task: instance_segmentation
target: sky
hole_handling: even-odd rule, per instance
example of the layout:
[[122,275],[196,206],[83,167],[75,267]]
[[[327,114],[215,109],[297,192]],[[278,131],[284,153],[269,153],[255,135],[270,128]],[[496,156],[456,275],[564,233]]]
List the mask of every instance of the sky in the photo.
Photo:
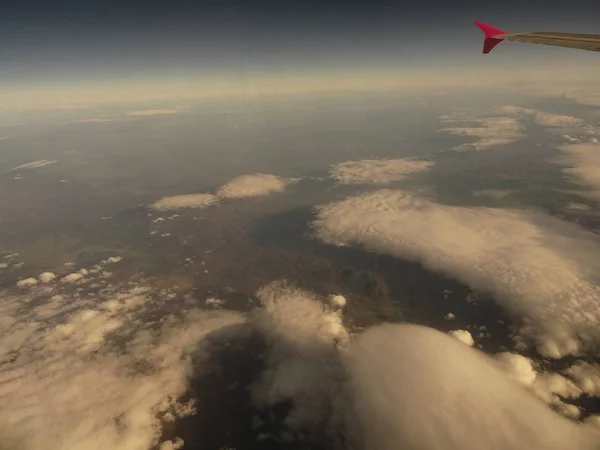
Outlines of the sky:
[[42,96],[41,92],[55,92],[53,103],[68,104],[81,98],[72,92],[85,90],[88,96],[110,99],[132,97],[135,90],[137,99],[150,97],[158,91],[183,98],[199,88],[218,93],[233,86],[244,92],[257,86],[298,85],[334,84],[358,79],[372,86],[381,82],[366,81],[369,77],[430,76],[440,70],[514,70],[526,66],[549,72],[559,57],[569,64],[594,63],[597,55],[511,43],[490,56],[481,55],[482,35],[472,22],[481,19],[507,31],[529,31],[541,29],[577,32],[595,32],[600,13],[584,0],[574,0],[568,12],[549,3],[536,0],[524,6],[513,0],[494,5],[484,2],[475,5],[465,0],[450,3],[439,0],[429,0],[411,3],[388,0],[365,1],[265,0],[131,1],[67,0],[52,2],[38,0],[12,5],[4,10],[0,19],[0,93],[7,104],[32,103],[18,96]]

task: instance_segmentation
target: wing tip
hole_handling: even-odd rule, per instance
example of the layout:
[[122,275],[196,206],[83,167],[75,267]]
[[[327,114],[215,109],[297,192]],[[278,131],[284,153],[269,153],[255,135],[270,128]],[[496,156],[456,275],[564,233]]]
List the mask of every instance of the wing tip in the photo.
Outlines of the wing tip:
[[503,40],[499,37],[507,33],[492,26],[480,21],[475,21],[474,24],[483,32],[485,37],[483,47],[482,53],[487,54],[491,52],[493,48],[497,46]]

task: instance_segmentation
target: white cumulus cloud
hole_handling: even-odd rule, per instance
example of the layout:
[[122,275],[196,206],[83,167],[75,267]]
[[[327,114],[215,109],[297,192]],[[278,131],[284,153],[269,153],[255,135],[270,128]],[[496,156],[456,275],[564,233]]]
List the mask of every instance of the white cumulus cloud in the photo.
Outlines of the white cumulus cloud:
[[468,330],[464,330],[458,329],[460,330],[451,330],[448,334],[452,336],[456,339],[468,346],[472,347],[475,343],[475,342],[471,334]]
[[151,208],[160,211],[194,208],[204,208],[215,204],[218,202],[218,198],[212,194],[190,194],[186,195],[180,195],[163,198],[151,205]]
[[221,198],[227,198],[236,199],[240,198],[261,196],[283,192],[287,186],[296,180],[282,178],[274,175],[257,173],[257,174],[242,175],[233,179],[223,186],[218,189],[217,196]]
[[72,284],[76,283],[80,281],[85,277],[82,273],[74,272],[63,277],[60,281],[65,284]]
[[17,282],[17,286],[21,288],[25,288],[37,285],[38,284],[38,280],[34,278],[30,277],[22,280],[20,280]]
[[[265,196],[270,194],[283,192],[289,184],[297,181],[297,179],[282,178],[277,176],[259,173],[257,174],[243,175],[235,178],[219,188],[215,194],[205,193],[172,196],[163,198],[151,205],[152,209],[162,211],[189,208],[204,208],[215,205],[222,199],[239,199],[243,198]],[[164,221],[164,218],[157,218],[154,222]]]
[[[473,138],[474,142],[462,144],[454,149],[459,150],[483,150],[491,148],[505,146],[521,139],[525,137],[522,124],[515,117],[505,117],[501,116],[477,118],[473,117],[461,120],[451,116],[443,116],[441,120],[454,125],[439,130],[457,136],[464,136]],[[456,123],[464,120],[468,123],[461,127]]]
[[330,169],[330,177],[343,184],[374,184],[378,185],[385,184],[401,180],[412,174],[427,171],[435,164],[431,161],[405,158],[399,158],[397,159],[382,159],[351,161],[344,162],[333,165]]
[[537,374],[536,370],[534,369],[533,362],[527,357],[515,353],[505,352],[494,355],[494,357],[501,365],[505,371],[510,377],[526,386],[531,386],[535,381]]
[[533,449],[560,450],[567,448],[592,449],[600,446],[600,434],[591,427],[578,425],[559,416],[519,385],[508,378],[491,358],[436,330],[414,325],[383,325],[368,330],[359,337],[349,353],[349,373],[354,401],[351,414],[359,419],[354,429],[356,448],[387,450],[405,449],[444,450],[528,450]]
[[597,256],[600,252],[599,238],[573,224],[566,223],[547,215],[533,211],[449,206],[399,190],[381,190],[369,194],[353,197],[317,208],[317,219],[313,224],[315,235],[327,243],[338,245],[362,245],[368,249],[423,263],[429,269],[451,275],[474,288],[493,293],[498,303],[523,320],[521,334],[535,340],[539,351],[546,356],[555,358],[579,352],[582,336],[597,336],[600,319],[600,308],[597,300],[600,296],[600,288],[595,281],[600,269]]
[[40,282],[45,283],[50,283],[55,280],[56,276],[54,273],[50,272],[45,272],[41,274],[40,274],[38,278],[39,278]]

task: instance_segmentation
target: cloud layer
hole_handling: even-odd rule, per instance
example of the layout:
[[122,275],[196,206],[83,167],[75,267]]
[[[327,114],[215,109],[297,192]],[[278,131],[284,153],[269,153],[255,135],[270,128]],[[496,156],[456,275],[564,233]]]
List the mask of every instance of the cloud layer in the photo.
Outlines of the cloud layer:
[[[0,304],[0,424],[0,442],[22,450],[122,449],[139,450],[185,448],[185,442],[176,435],[161,443],[162,425],[195,413],[195,404],[178,402],[187,389],[193,355],[195,376],[213,351],[222,351],[237,339],[247,339],[258,333],[264,343],[261,373],[248,385],[253,409],[272,413],[254,417],[262,428],[264,419],[282,423],[273,434],[255,432],[256,439],[324,445],[333,449],[354,448],[384,450],[388,448],[461,449],[593,448],[600,443],[600,433],[562,418],[535,398],[534,394],[568,414],[577,414],[577,408],[557,400],[557,395],[576,398],[584,391],[594,395],[600,392],[599,369],[578,363],[567,370],[578,385],[559,375],[537,373],[528,359],[512,354],[501,354],[492,359],[440,331],[413,325],[385,325],[372,328],[352,338],[344,322],[345,299],[338,295],[321,297],[283,282],[274,282],[258,290],[259,306],[246,317],[220,309],[207,311],[187,310],[177,316],[166,312],[176,299],[172,293],[154,290],[141,281],[118,285],[107,281],[97,269],[91,268],[77,290],[48,278],[48,283],[26,286],[27,292],[7,293]],[[281,417],[281,404],[290,407]]]
[[595,282],[599,268],[596,256],[600,250],[598,237],[575,226],[542,214],[528,211],[448,206],[400,190],[381,190],[370,194],[353,197],[317,208],[317,219],[313,224],[316,235],[325,242],[336,245],[361,245],[371,250],[421,262],[430,269],[451,275],[474,288],[493,293],[501,305],[523,320],[522,334],[535,339],[538,349],[543,355],[555,358],[579,352],[581,335],[597,335],[600,315],[597,299],[600,295],[600,288]]
[[548,113],[538,110],[513,106],[505,106],[498,109],[498,112],[512,116],[531,116],[538,125],[553,128],[571,128],[585,124],[585,120],[571,116]]
[[217,190],[217,196],[221,198],[237,199],[241,198],[262,196],[277,193],[283,192],[288,185],[297,180],[287,179],[272,175],[259,173],[257,174],[243,175],[235,178]]
[[560,149],[563,153],[563,157],[559,159],[559,163],[564,166],[563,171],[566,174],[574,181],[590,189],[590,195],[595,198],[600,198],[600,144],[596,143],[581,143],[562,146]]
[[433,162],[421,160],[405,158],[397,159],[364,160],[343,162],[332,166],[330,169],[330,177],[342,184],[372,184],[379,185],[386,184],[401,180],[412,174],[429,170],[434,164]]
[[160,211],[183,209],[190,208],[203,208],[214,205],[218,202],[218,197],[212,194],[190,194],[188,195],[180,195],[163,198],[151,205],[151,208]]
[[12,169],[13,171],[18,170],[25,170],[43,167],[58,162],[57,160],[40,160],[32,162],[23,164],[16,167]]
[[126,114],[129,116],[148,116],[163,115],[167,115],[176,114],[182,111],[182,109],[176,108],[166,108],[164,109],[157,109],[141,110],[131,111]]
[[[30,286],[27,293],[5,293],[0,304],[0,422],[0,443],[14,442],[14,448],[25,450],[68,450],[83,449],[148,450],[159,443],[163,419],[193,414],[193,404],[179,404],[178,399],[185,392],[190,368],[190,355],[205,336],[215,330],[242,321],[241,317],[233,313],[189,311],[181,318],[160,312],[173,298],[167,293],[156,292],[142,284],[135,283],[124,286],[112,285],[99,274],[93,274],[89,271],[86,284],[77,290],[49,279],[45,285]],[[159,313],[158,321],[150,316]]]
[[[464,136],[474,138],[474,141],[456,146],[455,150],[461,151],[468,150],[481,150],[509,145],[525,137],[526,127],[524,121],[528,117],[535,123],[554,131],[573,131],[588,136],[594,136],[598,134],[597,130],[586,123],[583,119],[571,116],[555,114],[533,109],[507,105],[496,109],[458,113],[443,116],[439,118],[444,123],[452,125],[439,130],[457,136]],[[564,135],[564,139],[577,141],[579,140],[568,135]]]
[[[441,120],[446,123],[455,125],[449,127],[443,128],[439,131],[444,132],[457,136],[464,136],[474,138],[474,142],[462,144],[454,149],[459,151],[470,150],[481,150],[508,145],[521,139],[525,136],[523,132],[523,127],[518,120],[512,117],[497,116],[480,118],[476,117],[442,116]],[[471,126],[457,126],[462,122],[465,122]]]
[[203,208],[217,204],[221,199],[239,199],[243,198],[265,196],[270,194],[283,192],[288,185],[298,180],[296,179],[283,178],[272,175],[258,173],[256,174],[244,175],[237,177],[218,189],[216,194],[205,193],[197,194],[181,195],[163,198],[151,205],[151,208],[159,211],[174,210],[188,208]]
[[566,448],[593,449],[600,445],[600,434],[590,428],[578,425],[560,417],[503,374],[495,362],[483,354],[436,330],[414,325],[383,325],[368,330],[358,338],[349,355],[349,372],[354,402],[353,411],[358,420],[355,434],[358,448],[384,450],[401,449],[494,450],[562,449]]

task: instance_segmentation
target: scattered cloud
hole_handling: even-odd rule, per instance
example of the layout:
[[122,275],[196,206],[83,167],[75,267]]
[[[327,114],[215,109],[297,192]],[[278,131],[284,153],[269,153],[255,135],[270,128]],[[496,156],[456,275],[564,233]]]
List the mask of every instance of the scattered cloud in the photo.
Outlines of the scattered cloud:
[[275,282],[262,288],[257,294],[263,306],[255,312],[251,320],[255,328],[265,337],[268,351],[265,368],[258,380],[253,386],[251,392],[254,404],[260,407],[274,407],[278,402],[293,401],[293,409],[285,421],[288,430],[293,432],[305,429],[316,430],[339,426],[340,410],[336,408],[337,402],[342,401],[342,387],[339,382],[344,376],[339,356],[349,344],[349,335],[343,324],[341,310],[328,310],[321,299],[309,292],[293,288],[282,282]]
[[598,334],[600,315],[597,299],[600,295],[600,288],[596,283],[596,275],[599,271],[597,256],[600,251],[600,243],[597,236],[574,225],[535,211],[449,206],[399,190],[381,190],[369,194],[353,197],[317,208],[317,219],[313,224],[315,235],[325,242],[334,245],[363,245],[366,249],[420,262],[430,269],[450,275],[476,289],[493,293],[499,304],[522,319],[521,334],[534,341],[539,352],[545,356],[555,358],[580,352],[581,342]]
[[243,175],[235,178],[223,186],[219,188],[216,195],[221,198],[239,199],[240,198],[261,196],[283,192],[290,183],[297,181],[297,179],[289,179],[283,178],[273,175],[257,173],[258,174]]
[[[581,427],[557,414],[534,397],[539,396],[565,417],[578,418],[581,411],[560,399],[575,398],[582,393],[570,380],[559,375],[537,373],[531,360],[517,354],[503,353],[490,357],[439,331],[416,325],[381,325],[372,327],[350,339],[340,311],[335,309],[335,295],[325,299],[281,282],[274,282],[258,291],[261,307],[252,312],[249,322],[266,340],[265,366],[259,378],[250,386],[254,405],[265,409],[289,402],[291,410],[282,421],[281,434],[273,437],[277,441],[292,440],[300,434],[307,436],[325,436],[334,440],[343,435],[343,442],[353,448],[435,448],[440,441],[445,448],[475,449],[486,448],[498,449],[563,448],[567,445],[591,449],[600,442],[600,434],[590,427]],[[436,424],[432,433],[431,422]]]
[[555,114],[529,108],[507,105],[492,110],[474,111],[451,114],[439,117],[442,122],[454,125],[440,130],[457,136],[466,136],[475,138],[474,142],[459,145],[455,150],[479,150],[508,145],[525,137],[523,119],[530,116],[537,125],[556,130],[562,130],[561,136],[569,142],[577,142],[581,140],[563,132],[567,129],[575,131],[589,137],[599,135],[598,130],[586,123],[583,119],[571,116]]
[[523,132],[524,128],[516,118],[500,116],[479,118],[473,117],[441,116],[442,122],[454,124],[465,121],[472,124],[469,126],[454,126],[443,128],[439,131],[458,136],[465,136],[474,138],[474,142],[462,144],[454,149],[459,151],[470,150],[481,150],[508,145],[525,137]]
[[126,114],[129,116],[145,116],[166,115],[177,114],[184,110],[180,108],[166,108],[164,109],[155,109],[141,110],[131,111]]
[[339,295],[331,295],[328,297],[328,301],[330,305],[334,308],[343,308],[346,306],[347,300],[344,296],[337,294]]
[[498,112],[509,115],[518,116],[528,115],[533,117],[534,121],[539,125],[552,128],[559,128],[579,126],[584,125],[585,121],[582,119],[571,116],[554,114],[545,112],[539,110],[514,106],[503,106],[498,109]]
[[16,283],[18,287],[22,288],[26,288],[34,286],[38,284],[38,280],[32,277],[21,280],[20,280]]
[[42,167],[58,162],[58,160],[39,160],[37,161],[32,162],[24,164],[23,164],[12,169],[14,172],[15,170],[32,169]]
[[103,263],[108,264],[113,264],[118,263],[122,261],[122,258],[120,257],[109,257],[107,260],[103,261]]
[[[533,396],[537,393],[566,417],[578,418],[582,411],[558,398],[577,398],[586,386],[596,386],[595,371],[584,365],[570,368],[575,383],[560,375],[537,373],[529,359],[508,352],[491,358],[437,330],[415,325],[379,325],[351,338],[344,322],[345,298],[337,293],[325,298],[278,280],[258,290],[259,306],[246,316],[224,310],[224,302],[212,297],[205,299],[209,310],[166,308],[177,299],[172,293],[151,288],[142,278],[120,285],[106,281],[101,274],[108,259],[92,267],[75,271],[97,286],[95,290],[56,283],[32,285],[27,291],[9,291],[0,303],[0,415],[3,441],[22,449],[74,450],[79,448],[127,450],[182,449],[187,444],[177,435],[161,442],[163,426],[195,413],[197,404],[180,400],[188,388],[193,356],[195,376],[202,376],[203,365],[215,349],[227,348],[233,339],[255,338],[257,332],[265,346],[262,370],[248,386],[253,406],[265,411],[286,404],[290,406],[272,438],[280,442],[298,439],[342,440],[355,448],[436,448],[437,443],[466,450],[485,448],[495,449],[566,448],[567,444],[584,450],[600,443],[600,434],[591,426],[580,426],[561,417]],[[179,310],[177,317],[166,311]],[[435,420],[434,433],[429,425]]]
[[470,346],[471,348],[475,343],[475,342],[471,334],[468,330],[451,330],[448,334],[455,338],[466,345]]
[[556,128],[565,127],[569,127],[578,126],[584,124],[584,120],[575,117],[563,115],[559,115],[547,113],[539,111],[536,111],[533,113],[536,123],[543,126]]
[[532,386],[536,378],[537,374],[533,364],[532,360],[524,356],[515,353],[505,352],[494,355],[494,357],[501,365],[504,371],[512,378],[522,384],[529,387]]
[[67,275],[63,277],[60,281],[64,284],[74,284],[80,282],[84,277],[85,276],[81,273],[76,272]]
[[2,444],[15,443],[9,448],[60,450],[88,449],[147,450],[152,448],[173,449],[182,448],[184,441],[177,437],[160,443],[162,424],[195,412],[194,404],[177,402],[187,389],[192,353],[200,351],[198,345],[212,332],[244,321],[242,317],[231,312],[187,310],[179,318],[164,312],[157,323],[148,319],[148,311],[158,315],[172,298],[142,284],[130,283],[125,286],[111,285],[99,275],[93,282],[100,286],[92,295],[64,285],[34,286],[26,292],[6,293],[0,303],[0,417]]
[[572,144],[559,147],[563,155],[557,162],[564,166],[563,172],[570,176],[575,182],[591,189],[590,195],[596,198],[600,197],[600,143],[583,143],[579,144]]
[[[282,178],[273,175],[263,174],[251,174],[237,177],[232,180],[218,189],[216,195],[208,193],[181,195],[170,197],[165,197],[151,205],[152,209],[163,211],[190,208],[204,208],[215,205],[222,199],[237,199],[262,196],[283,192],[288,185],[299,180],[297,179]],[[164,221],[164,218],[158,218],[153,221],[156,223]]]
[[212,194],[189,194],[187,195],[180,195],[169,197],[165,197],[151,205],[151,208],[157,210],[162,211],[182,209],[193,208],[203,208],[214,205],[218,202],[218,197]]
[[398,159],[390,159],[368,160],[350,161],[344,162],[334,165],[330,168],[330,177],[342,184],[374,184],[378,185],[385,184],[401,180],[412,174],[429,170],[435,164],[430,161],[421,160],[410,158],[400,158]]
[[45,272],[41,274],[40,274],[38,278],[40,282],[47,284],[50,283],[55,280],[56,276],[54,273],[50,272]]

